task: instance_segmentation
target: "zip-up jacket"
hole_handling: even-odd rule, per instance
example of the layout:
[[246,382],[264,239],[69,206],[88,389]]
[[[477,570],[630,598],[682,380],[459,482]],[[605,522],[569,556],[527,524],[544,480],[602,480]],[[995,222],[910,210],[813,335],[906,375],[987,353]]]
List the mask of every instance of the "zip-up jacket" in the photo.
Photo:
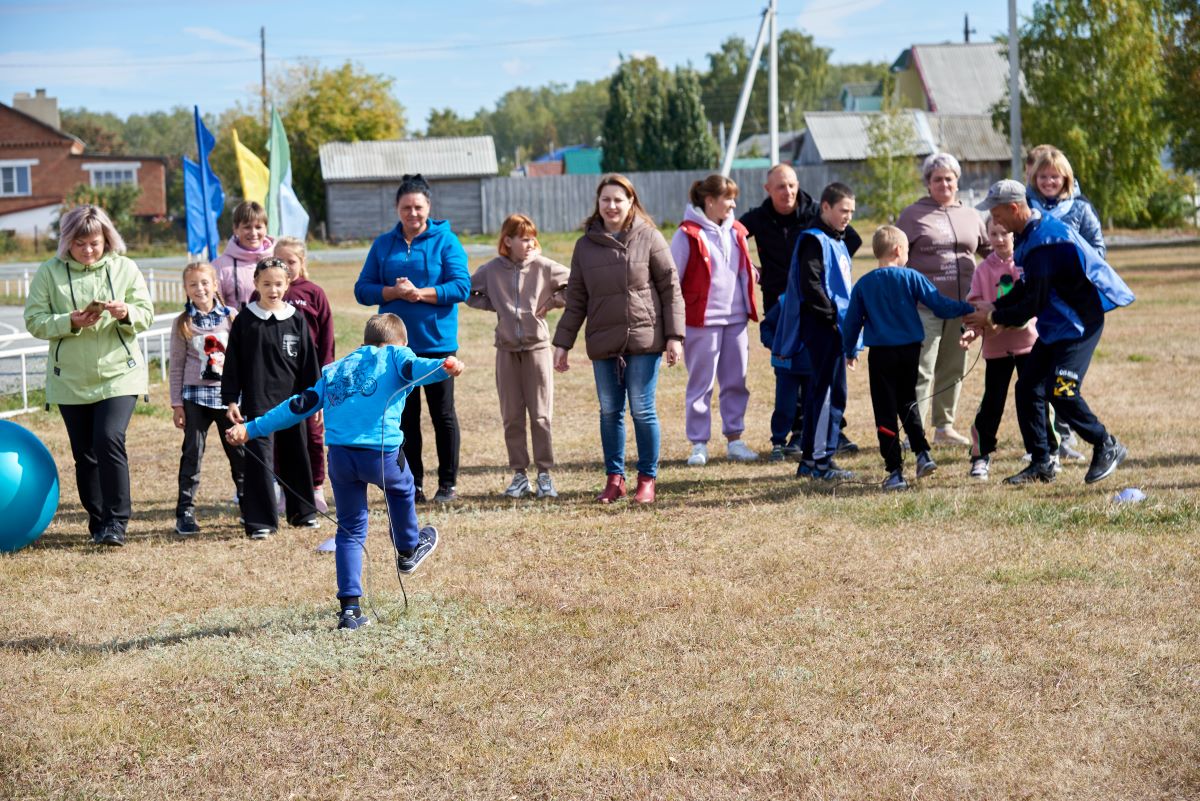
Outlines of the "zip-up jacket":
[[1045,199],[1034,187],[1027,187],[1026,197],[1029,206],[1040,211],[1046,216],[1055,217],[1068,226],[1078,231],[1083,240],[1092,246],[1102,258],[1106,256],[1106,248],[1099,219],[1092,205],[1079,191],[1078,183],[1075,183],[1072,196],[1065,199]]
[[596,223],[576,242],[566,294],[566,307],[552,338],[553,346],[571,349],[586,318],[585,344],[588,357],[593,360],[615,358],[624,355],[663,353],[667,339],[684,340],[686,332],[684,307],[677,272],[667,244],[658,229],[639,217],[624,234],[623,241],[609,235]]
[[[131,259],[109,252],[96,262],[85,266],[71,259],[52,258],[40,265],[31,283],[24,311],[25,325],[30,334],[50,342],[45,389],[47,404],[89,404],[115,397],[146,394],[149,385],[146,362],[136,337],[153,323],[154,311],[142,273]],[[70,312],[81,310],[94,300],[120,300],[126,304],[129,316],[118,322],[107,312],[102,313],[98,322],[86,328],[72,329]]]
[[321,409],[325,410],[325,440],[332,445],[395,451],[404,443],[400,420],[406,398],[416,387],[441,381],[447,378],[442,359],[420,359],[407,347],[395,345],[375,346],[363,345],[345,357],[325,367],[315,386],[295,395],[246,424],[249,437],[261,437],[292,426]]
[[223,301],[235,309],[240,310],[251,301],[254,290],[254,273],[256,265],[259,260],[273,256],[274,239],[268,236],[264,237],[262,245],[256,250],[249,250],[243,247],[235,237],[231,236],[222,255],[211,263],[218,274],[218,286]]
[[[967,301],[974,305],[986,302],[996,304],[1001,278],[1006,275],[1013,279],[1014,284],[1021,279],[1023,272],[1011,257],[1003,261],[994,251],[976,267]],[[983,339],[982,356],[986,359],[999,358],[1011,355],[1023,355],[1029,353],[1037,339],[1036,328],[1028,324],[1018,328],[1003,328],[987,332]],[[983,332],[975,328],[977,334]]]
[[745,322],[747,318],[758,321],[754,294],[755,270],[750,259],[745,227],[731,217],[717,225],[693,206],[687,205],[685,219],[671,240],[671,252],[679,271],[687,326],[726,325]]
[[[354,287],[355,300],[364,305],[377,305],[380,313],[394,313],[405,322],[410,346],[415,353],[450,353],[457,350],[458,313],[457,304],[466,300],[470,291],[470,278],[466,253],[447,221],[429,219],[425,230],[409,244],[405,239],[401,225],[375,239]],[[435,287],[436,303],[414,302],[398,299],[384,302],[383,288],[393,286],[400,277],[408,278],[416,288]]]
[[550,336],[545,314],[548,309],[561,308],[565,305],[565,290],[570,273],[567,267],[540,255],[535,255],[524,263],[518,264],[502,255],[479,267],[471,277],[471,292],[466,305],[480,310],[496,312],[495,348],[505,351],[530,351],[549,347]]

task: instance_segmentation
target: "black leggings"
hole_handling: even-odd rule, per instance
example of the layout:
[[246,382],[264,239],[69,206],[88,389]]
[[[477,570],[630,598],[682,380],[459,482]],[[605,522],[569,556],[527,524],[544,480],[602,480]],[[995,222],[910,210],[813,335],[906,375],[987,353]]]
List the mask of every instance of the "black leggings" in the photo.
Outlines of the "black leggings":
[[228,444],[223,435],[233,424],[227,419],[225,408],[211,408],[184,399],[183,404],[185,419],[184,436],[179,470],[177,503],[175,513],[177,517],[193,508],[200,481],[201,463],[204,455],[209,428],[216,423],[218,436],[230,464],[232,478],[238,500],[244,493],[244,456],[240,449]]
[[[438,462],[438,487],[451,487],[456,485],[459,464],[460,432],[454,404],[454,377],[449,377],[442,381],[424,386],[425,397],[433,424]],[[424,473],[422,457],[421,404],[420,388],[416,388],[408,397],[402,413],[401,426],[404,435],[403,448],[405,458],[409,465],[417,488],[422,488]],[[443,358],[451,354],[416,354],[425,358]]]
[[131,515],[130,481],[125,442],[126,433],[137,399],[134,395],[111,398],[91,404],[59,404],[59,410],[67,430],[75,463],[75,472],[80,500],[89,517],[89,532],[95,534],[106,526],[115,525],[124,533]]

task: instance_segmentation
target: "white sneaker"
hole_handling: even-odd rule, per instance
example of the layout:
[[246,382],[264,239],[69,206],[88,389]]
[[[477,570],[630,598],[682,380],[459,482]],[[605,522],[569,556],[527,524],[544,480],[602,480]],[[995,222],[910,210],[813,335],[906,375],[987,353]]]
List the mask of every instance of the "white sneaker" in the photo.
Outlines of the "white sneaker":
[[933,445],[971,445],[971,440],[958,432],[951,426],[939,427],[935,429]]
[[314,487],[314,504],[318,512],[323,514],[328,513],[329,509],[327,501],[322,487]]
[[701,442],[699,443],[694,443],[692,449],[691,453],[687,460],[688,466],[704,466],[708,460],[708,452],[706,443]]
[[758,458],[758,454],[749,448],[742,439],[738,439],[727,442],[727,456],[731,461],[747,462],[756,461]]

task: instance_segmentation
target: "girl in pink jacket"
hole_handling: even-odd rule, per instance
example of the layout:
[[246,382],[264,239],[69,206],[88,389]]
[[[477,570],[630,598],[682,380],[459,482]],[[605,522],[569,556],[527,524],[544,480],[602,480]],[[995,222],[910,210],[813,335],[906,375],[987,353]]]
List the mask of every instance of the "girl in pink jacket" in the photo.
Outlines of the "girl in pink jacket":
[[255,201],[243,201],[233,211],[233,235],[228,241],[223,254],[212,263],[218,274],[219,290],[226,303],[239,311],[249,302],[254,291],[254,275],[257,261],[273,256],[274,240],[267,235],[267,217],[265,209]]

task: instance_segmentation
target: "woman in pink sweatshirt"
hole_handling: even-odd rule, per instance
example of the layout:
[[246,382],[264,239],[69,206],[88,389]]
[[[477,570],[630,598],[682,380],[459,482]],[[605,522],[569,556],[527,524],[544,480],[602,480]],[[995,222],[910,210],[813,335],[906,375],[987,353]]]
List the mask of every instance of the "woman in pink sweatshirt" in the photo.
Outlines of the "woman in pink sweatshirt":
[[758,455],[741,440],[749,394],[746,384],[748,361],[747,320],[758,320],[753,289],[758,276],[749,256],[746,230],[733,216],[739,188],[730,178],[715,174],[692,184],[683,222],[670,243],[671,252],[679,274],[685,309],[686,333],[683,352],[688,371],[686,394],[686,434],[693,447],[687,464],[700,467],[708,461],[707,443],[711,433],[711,399],[714,383],[720,383],[719,400],[723,433],[727,440],[727,456],[734,461],[754,461]]
[[259,260],[273,256],[274,240],[267,235],[267,217],[265,209],[255,201],[244,201],[233,209],[233,236],[229,239],[222,255],[211,263],[218,273],[219,290],[226,303],[239,311],[249,302],[254,291],[254,278],[255,266]]

